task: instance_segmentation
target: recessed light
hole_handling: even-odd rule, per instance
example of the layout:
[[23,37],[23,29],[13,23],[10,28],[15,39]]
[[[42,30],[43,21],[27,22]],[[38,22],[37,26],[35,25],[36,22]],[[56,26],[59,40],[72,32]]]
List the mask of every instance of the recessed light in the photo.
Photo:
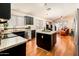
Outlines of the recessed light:
[[45,9],[48,10],[48,11],[52,9],[50,8]]

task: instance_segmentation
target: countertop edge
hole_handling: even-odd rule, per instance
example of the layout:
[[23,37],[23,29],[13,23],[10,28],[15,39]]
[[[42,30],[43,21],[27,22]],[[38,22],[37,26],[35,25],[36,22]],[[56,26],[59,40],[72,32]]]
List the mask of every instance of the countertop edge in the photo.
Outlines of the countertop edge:
[[25,41],[17,43],[13,45],[6,47],[2,49],[0,49],[0,53],[1,52],[6,50],[17,46],[27,42],[27,39],[25,39]]

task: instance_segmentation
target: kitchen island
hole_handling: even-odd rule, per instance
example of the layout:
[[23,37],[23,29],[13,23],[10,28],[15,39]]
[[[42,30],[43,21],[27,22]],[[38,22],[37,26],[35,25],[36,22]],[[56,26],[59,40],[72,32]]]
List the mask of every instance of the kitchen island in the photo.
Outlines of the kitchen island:
[[17,36],[15,37],[3,39],[1,40],[0,49],[0,56],[25,56],[26,54],[26,45],[27,39],[25,39],[19,36]]
[[36,40],[37,46],[46,50],[51,51],[49,50],[53,49],[54,45],[55,47],[56,39],[56,31],[36,31]]

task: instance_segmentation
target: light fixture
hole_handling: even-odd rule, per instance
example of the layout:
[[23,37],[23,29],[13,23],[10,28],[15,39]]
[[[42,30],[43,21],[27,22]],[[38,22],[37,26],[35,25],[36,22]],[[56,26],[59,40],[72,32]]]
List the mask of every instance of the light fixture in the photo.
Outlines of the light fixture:
[[53,8],[48,7],[48,4],[46,3],[44,3],[44,6],[48,12],[49,11]]
[[47,17],[49,16],[49,12],[53,9],[51,7],[50,8],[48,3],[44,3],[44,7],[46,12],[45,17],[46,15],[46,18],[50,19]]

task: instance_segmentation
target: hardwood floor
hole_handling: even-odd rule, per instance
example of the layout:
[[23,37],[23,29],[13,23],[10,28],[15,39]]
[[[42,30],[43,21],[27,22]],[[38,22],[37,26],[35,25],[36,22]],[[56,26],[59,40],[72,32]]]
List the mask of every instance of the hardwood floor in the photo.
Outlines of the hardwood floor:
[[50,51],[47,51],[41,48],[37,47],[36,43],[36,39],[32,39],[32,40],[27,42],[26,47],[26,55],[29,56],[71,56],[75,55],[75,47],[74,40],[72,36],[63,36],[57,35],[57,37],[56,41],[57,41],[54,48]]

